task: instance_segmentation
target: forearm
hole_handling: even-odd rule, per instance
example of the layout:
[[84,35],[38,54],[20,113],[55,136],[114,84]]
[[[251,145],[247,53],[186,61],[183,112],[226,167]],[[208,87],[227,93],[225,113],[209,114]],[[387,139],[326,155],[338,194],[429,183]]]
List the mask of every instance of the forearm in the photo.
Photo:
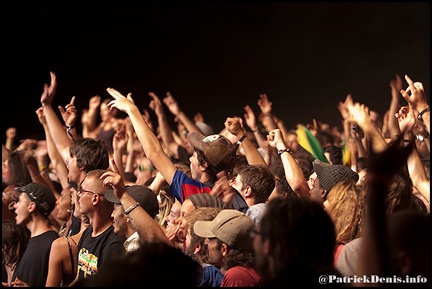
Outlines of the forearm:
[[[150,217],[150,215],[140,206],[138,206],[128,214],[128,218],[136,229],[142,241],[147,242],[163,242],[172,246],[172,244],[166,236],[164,232],[156,221]],[[125,192],[121,197],[120,201],[125,211],[132,206],[137,203],[129,194]]]
[[69,148],[72,143],[67,134],[62,124],[58,118],[53,108],[49,103],[43,106],[44,115],[53,141],[55,145],[63,160],[66,160],[69,156]]
[[63,188],[67,187],[69,183],[68,180],[68,170],[65,163],[62,158],[54,143],[52,138],[48,127],[47,124],[42,125],[44,126],[45,136],[47,144],[48,155],[51,161],[51,163],[56,172],[62,187]]
[[123,150],[120,148],[115,148],[113,151],[113,158],[117,166],[119,175],[120,175],[124,183],[126,183],[127,182],[125,174],[125,170],[122,157],[123,155],[121,151]]
[[5,146],[9,151],[13,151],[14,150],[13,148],[14,138],[10,137],[7,137],[6,139]]
[[155,166],[157,170],[161,172],[166,180],[170,184],[176,170],[176,168],[169,158],[165,153],[157,137],[150,128],[145,122],[136,106],[132,106],[130,110],[127,113],[136,132],[138,138],[144,150],[145,154]]
[[362,129],[365,134],[366,135],[367,135],[371,145],[372,149],[375,153],[378,153],[383,151],[387,148],[387,144],[384,138],[380,132],[374,124],[370,121],[366,121],[358,125],[362,127]]
[[[264,159],[257,149],[255,145],[247,138],[249,137],[245,137],[242,141],[241,144],[243,148],[248,164],[253,165],[263,164],[266,165],[266,163]],[[239,136],[237,136],[240,140],[243,135]]]
[[183,124],[189,133],[194,132],[196,132],[200,134],[204,134],[203,133],[196,125],[184,112],[180,111],[176,116]]
[[164,114],[162,115],[158,115],[158,122],[160,130],[160,133],[164,147],[168,150],[169,155],[172,156],[177,157],[177,153],[176,149],[178,146],[173,137],[172,130],[167,120],[165,115]]
[[418,153],[417,149],[413,149],[407,159],[407,165],[409,174],[413,184],[425,199],[430,203],[430,183],[428,179],[422,162]]
[[400,105],[398,100],[399,96],[398,92],[392,92],[392,93],[396,94],[392,96],[391,104],[390,104],[388,120],[388,125],[390,137],[393,141],[394,140],[398,137],[397,136],[401,134],[399,125],[397,117],[394,115],[398,112]]
[[[295,192],[298,197],[306,198],[310,198],[309,189],[307,182],[299,165],[295,159],[290,152],[284,152],[280,155],[284,170],[286,179],[291,188]],[[278,145],[278,150],[284,150],[285,146]]]

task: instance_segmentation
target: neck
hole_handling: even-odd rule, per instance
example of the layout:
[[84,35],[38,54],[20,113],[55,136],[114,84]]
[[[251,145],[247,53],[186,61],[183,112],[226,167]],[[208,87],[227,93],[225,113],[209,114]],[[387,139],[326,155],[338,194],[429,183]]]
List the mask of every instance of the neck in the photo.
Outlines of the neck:
[[52,230],[52,228],[49,224],[47,219],[43,217],[39,216],[33,216],[32,220],[26,225],[30,232],[30,237],[35,237],[44,233],[48,231]]
[[95,237],[99,235],[105,231],[112,225],[112,221],[111,218],[107,219],[103,218],[100,217],[102,216],[96,216],[92,218],[90,218],[90,225],[92,226],[93,230],[92,237]]

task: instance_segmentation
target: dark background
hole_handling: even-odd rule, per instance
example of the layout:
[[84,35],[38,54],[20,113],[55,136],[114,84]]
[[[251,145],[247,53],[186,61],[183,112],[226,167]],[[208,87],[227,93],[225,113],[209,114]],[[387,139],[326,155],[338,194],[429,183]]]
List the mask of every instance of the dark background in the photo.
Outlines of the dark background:
[[[248,104],[258,113],[257,101],[260,93],[266,93],[273,104],[273,112],[283,120],[288,128],[292,128],[298,123],[311,123],[313,118],[340,127],[340,115],[336,105],[351,93],[355,101],[365,104],[382,115],[388,108],[391,100],[389,82],[397,74],[402,75],[408,74],[413,80],[423,82],[428,98],[430,90],[430,2],[307,3],[274,2],[202,3],[157,3],[152,4],[120,2],[106,4],[61,2],[56,3],[27,3],[11,4],[0,13],[5,22],[2,26],[3,66],[2,116],[3,144],[5,139],[4,132],[9,127],[16,127],[18,132],[17,140],[30,137],[44,139],[43,130],[34,111],[39,107],[43,84],[50,81],[49,70],[57,74],[58,90],[53,104],[65,106],[75,96],[77,109],[87,108],[90,97],[98,94],[103,98],[110,97],[105,88],[112,87],[125,94],[132,92],[137,107],[148,109],[150,98],[147,93],[152,90],[162,99],[169,90],[189,117],[200,111],[208,123],[220,131],[227,116],[244,115],[243,106]],[[149,110],[155,123],[154,113]]]

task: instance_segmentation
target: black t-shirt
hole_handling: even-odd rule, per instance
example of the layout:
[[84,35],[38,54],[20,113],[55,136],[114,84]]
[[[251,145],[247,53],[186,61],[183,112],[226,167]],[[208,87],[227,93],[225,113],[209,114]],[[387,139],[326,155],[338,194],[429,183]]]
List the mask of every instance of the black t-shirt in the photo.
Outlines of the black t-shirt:
[[79,280],[82,280],[92,275],[96,274],[103,264],[107,261],[125,254],[124,243],[126,239],[125,236],[115,235],[113,226],[111,226],[101,234],[95,237],[91,237],[93,229],[90,225],[83,233],[78,244],[78,263]]
[[48,265],[51,246],[53,241],[59,237],[57,232],[51,230],[37,236],[30,238],[28,245],[21,260],[19,262],[13,274],[12,281],[17,278],[32,287],[45,287],[47,275],[48,275]]

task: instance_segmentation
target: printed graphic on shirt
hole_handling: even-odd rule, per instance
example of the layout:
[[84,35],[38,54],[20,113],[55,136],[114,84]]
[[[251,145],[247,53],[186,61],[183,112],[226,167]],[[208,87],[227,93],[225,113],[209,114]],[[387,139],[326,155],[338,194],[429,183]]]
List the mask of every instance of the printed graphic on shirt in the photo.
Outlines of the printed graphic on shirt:
[[81,248],[78,255],[78,270],[80,277],[86,278],[89,276],[95,275],[98,271],[98,257],[88,252],[88,250],[84,248]]

